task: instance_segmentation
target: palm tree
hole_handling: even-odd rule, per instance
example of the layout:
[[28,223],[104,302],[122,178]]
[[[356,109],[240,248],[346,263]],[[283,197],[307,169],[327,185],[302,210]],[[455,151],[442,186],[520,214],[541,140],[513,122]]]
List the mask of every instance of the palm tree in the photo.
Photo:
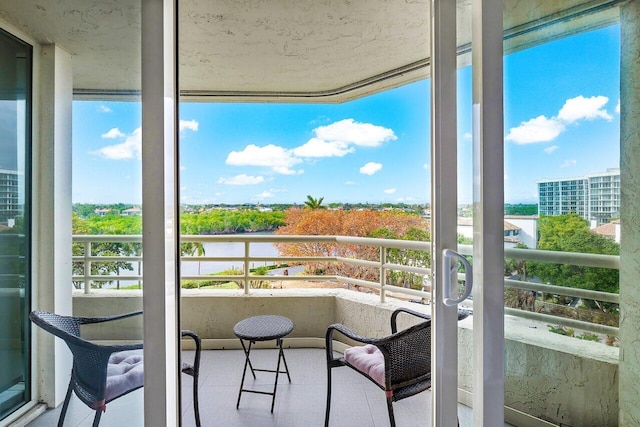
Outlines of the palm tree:
[[[181,255],[197,256],[200,257],[205,255],[205,248],[203,242],[181,242],[180,247],[181,251]],[[201,264],[198,260],[198,269],[197,274],[200,275],[200,270]]]
[[313,198],[311,195],[307,195],[307,201],[304,202],[305,206],[311,209],[325,209],[325,206],[321,206],[324,198],[322,197],[321,197],[317,199]]

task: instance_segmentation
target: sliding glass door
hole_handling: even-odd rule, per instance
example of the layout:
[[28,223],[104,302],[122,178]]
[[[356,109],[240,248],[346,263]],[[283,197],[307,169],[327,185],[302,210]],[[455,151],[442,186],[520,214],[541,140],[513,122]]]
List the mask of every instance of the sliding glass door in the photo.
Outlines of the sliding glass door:
[[0,420],[30,400],[30,330],[27,316],[30,305],[30,236],[29,181],[31,133],[30,120],[31,96],[31,47],[0,30]]

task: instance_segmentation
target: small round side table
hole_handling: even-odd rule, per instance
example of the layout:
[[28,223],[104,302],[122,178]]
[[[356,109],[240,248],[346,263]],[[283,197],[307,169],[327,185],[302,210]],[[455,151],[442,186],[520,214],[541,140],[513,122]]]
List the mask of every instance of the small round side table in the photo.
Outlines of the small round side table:
[[[239,408],[240,400],[243,392],[272,395],[271,413],[273,412],[279,373],[286,373],[290,383],[291,381],[290,375],[282,347],[282,338],[289,334],[293,329],[294,325],[292,321],[286,317],[275,315],[262,315],[248,318],[237,323],[234,327],[234,334],[240,339],[245,355],[245,363],[236,408]],[[276,340],[279,350],[277,366],[275,370],[254,368],[250,359],[251,346],[258,341],[268,341],[270,340]],[[254,378],[256,378],[255,372],[271,372],[276,374],[273,392],[269,392],[247,389],[244,388],[244,382],[248,365]],[[284,364],[285,371],[280,370],[281,359]],[[248,346],[244,344],[246,340],[249,342]]]

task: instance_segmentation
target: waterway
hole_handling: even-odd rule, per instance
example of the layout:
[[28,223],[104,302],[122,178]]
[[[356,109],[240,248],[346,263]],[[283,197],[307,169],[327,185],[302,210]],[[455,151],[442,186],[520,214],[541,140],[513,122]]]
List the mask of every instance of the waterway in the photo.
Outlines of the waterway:
[[[227,270],[243,270],[243,262],[239,261],[226,261],[224,262],[182,262],[181,269],[182,276],[216,273]],[[205,256],[216,257],[244,257],[244,242],[223,242],[219,243],[204,243]],[[251,243],[250,248],[250,256],[255,257],[277,257],[279,253],[275,246],[271,243]],[[266,263],[251,263],[250,268],[253,268],[274,263]],[[263,235],[272,233],[251,233]]]
[[[181,263],[180,271],[182,276],[204,275],[221,272],[227,270],[243,270],[243,261],[225,261],[215,262],[189,261]],[[228,242],[212,243],[208,242],[204,244],[205,253],[204,256],[213,257],[244,257],[244,242]],[[250,248],[250,255],[253,257],[277,257],[279,253],[275,246],[271,243],[251,243]],[[138,263],[133,263],[133,271],[121,270],[119,274],[124,275],[138,274],[139,269]],[[273,264],[272,262],[252,262],[249,268],[253,268]],[[137,284],[137,281],[121,280],[119,286],[124,287]],[[111,283],[104,285],[104,288],[117,288],[119,284],[115,281]],[[242,235],[268,235],[274,233],[264,232],[257,233],[245,233]],[[282,272],[275,271],[271,271],[270,274],[277,274]]]

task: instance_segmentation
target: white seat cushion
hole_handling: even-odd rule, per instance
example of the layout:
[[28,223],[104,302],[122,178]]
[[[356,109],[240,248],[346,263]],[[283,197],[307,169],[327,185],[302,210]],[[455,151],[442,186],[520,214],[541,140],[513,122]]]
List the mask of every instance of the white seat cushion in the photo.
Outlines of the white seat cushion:
[[138,350],[132,350],[114,353],[109,358],[107,370],[107,379],[105,397],[107,402],[131,390],[141,387],[143,383],[144,372],[143,367],[143,349]]
[[375,345],[367,344],[368,345],[352,347],[344,351],[344,359],[357,370],[366,374],[374,380],[384,388],[385,386],[385,372],[384,357],[382,353]]

